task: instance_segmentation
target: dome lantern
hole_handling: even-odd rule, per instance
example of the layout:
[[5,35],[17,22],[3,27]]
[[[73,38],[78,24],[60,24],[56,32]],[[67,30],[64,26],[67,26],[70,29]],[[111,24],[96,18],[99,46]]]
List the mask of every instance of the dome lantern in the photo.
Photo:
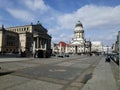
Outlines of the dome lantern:
[[83,26],[81,22],[79,21],[77,22],[75,27],[78,27],[79,26],[83,28]]
[[74,32],[79,32],[84,31],[83,28],[83,26],[81,22],[79,21],[78,21],[75,26]]

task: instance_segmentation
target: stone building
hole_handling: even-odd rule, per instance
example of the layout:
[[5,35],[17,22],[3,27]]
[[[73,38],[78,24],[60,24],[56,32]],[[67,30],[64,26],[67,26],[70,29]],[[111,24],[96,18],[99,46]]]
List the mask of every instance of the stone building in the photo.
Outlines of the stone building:
[[33,46],[32,48],[33,41],[33,37],[32,33],[28,32],[24,32],[26,33],[20,33],[19,36],[19,42],[20,40],[19,45],[19,50],[22,55],[22,52],[26,53],[25,52],[29,55],[26,56],[28,56],[32,55],[32,50]]
[[5,30],[5,29],[2,25],[2,28],[0,28],[0,53],[18,53],[19,51],[19,37],[18,33],[10,31]]
[[68,52],[67,47],[70,46],[66,43],[62,41],[61,40],[58,44],[54,44],[52,47],[53,51],[53,54],[63,54],[68,53],[67,50]]
[[119,44],[120,44],[119,40],[120,36],[120,31],[118,31],[118,34],[115,42],[112,46],[112,52],[115,53],[119,54],[119,50],[120,46]]
[[99,41],[93,41],[91,42],[92,44],[91,51],[94,52],[103,52],[103,44]]
[[74,36],[70,44],[69,45],[68,52],[71,53],[84,53],[92,51],[91,50],[91,42],[90,41],[86,41],[85,37],[84,36],[84,32],[82,23],[79,21],[78,21],[75,26],[74,32]]
[[[15,32],[19,34],[20,42],[20,49],[21,53],[24,52],[29,52],[27,51],[31,52],[31,50],[33,54],[35,54],[39,52],[43,53],[41,54],[45,53],[50,53],[51,51],[50,52],[51,48],[51,38],[53,38],[49,35],[48,35],[47,31],[48,33],[47,29],[44,28],[39,22],[39,20],[37,24],[30,23],[32,24],[30,25],[19,26],[7,28],[7,30]],[[44,55],[40,56],[43,57],[43,56]],[[45,54],[47,55],[49,54]]]

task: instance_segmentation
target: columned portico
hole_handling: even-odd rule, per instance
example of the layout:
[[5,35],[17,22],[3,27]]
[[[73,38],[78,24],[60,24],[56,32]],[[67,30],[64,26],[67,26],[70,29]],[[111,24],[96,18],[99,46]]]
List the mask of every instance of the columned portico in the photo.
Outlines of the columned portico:
[[[43,27],[39,22],[38,20],[37,24],[30,23],[32,24],[30,25],[20,26],[7,28],[7,30],[12,31],[16,33],[17,32],[19,34],[20,38],[20,45],[23,47],[20,47],[22,52],[25,53],[24,55],[28,53],[28,51],[32,52],[41,51],[47,52],[48,51],[50,52],[51,48],[51,39],[52,37],[48,34],[48,30]],[[33,50],[35,51],[30,51]],[[34,45],[34,49],[33,47]],[[50,53],[49,54],[50,57]]]
[[39,44],[40,40],[39,42],[39,37],[37,37],[37,48],[39,48]]
[[34,37],[35,45],[36,51],[41,50],[47,50],[48,46],[47,44],[50,42],[46,42],[48,41],[44,38],[36,37]]
[[80,53],[84,53],[84,43],[85,41],[84,36],[84,32],[82,23],[81,23],[79,20],[75,26],[74,33],[74,37],[71,42],[69,46],[69,52],[72,53],[77,53],[75,54]]
[[78,46],[76,44],[75,48],[75,52],[76,54],[78,50]]

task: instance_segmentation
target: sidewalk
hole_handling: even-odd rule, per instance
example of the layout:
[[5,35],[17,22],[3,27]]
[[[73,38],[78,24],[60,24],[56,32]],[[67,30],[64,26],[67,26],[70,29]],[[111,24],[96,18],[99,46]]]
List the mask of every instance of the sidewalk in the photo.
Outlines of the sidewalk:
[[105,63],[105,61],[103,57],[102,59],[98,65],[95,69],[93,73],[93,75],[91,79],[86,83],[82,90],[118,90],[118,87],[113,75],[112,70],[111,72],[111,68],[109,64],[110,63]]
[[12,57],[14,58],[0,58],[0,64],[1,62],[5,62],[18,61],[23,61],[28,60],[32,60],[34,58],[18,58]]

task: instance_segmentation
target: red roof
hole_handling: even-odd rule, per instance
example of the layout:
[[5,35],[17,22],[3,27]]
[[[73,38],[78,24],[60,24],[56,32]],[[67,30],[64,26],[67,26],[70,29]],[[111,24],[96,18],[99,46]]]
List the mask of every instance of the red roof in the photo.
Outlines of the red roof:
[[68,47],[68,44],[64,43],[66,42],[60,41],[57,45],[61,46],[60,45],[60,43],[62,47],[66,47],[66,44]]

